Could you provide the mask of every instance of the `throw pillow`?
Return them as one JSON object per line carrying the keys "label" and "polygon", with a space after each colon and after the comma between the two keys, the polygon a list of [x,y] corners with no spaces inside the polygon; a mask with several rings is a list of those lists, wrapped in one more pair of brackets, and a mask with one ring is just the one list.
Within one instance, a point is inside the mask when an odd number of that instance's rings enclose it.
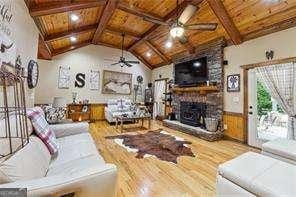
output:
{"label": "throw pillow", "polygon": [[65,109],[61,108],[54,108],[50,106],[46,106],[42,107],[42,108],[44,112],[46,121],[50,124],[53,124],[58,122],[64,119],[65,117]]}
{"label": "throw pillow", "polygon": [[53,155],[57,154],[58,150],[58,143],[57,141],[54,133],[49,126],[44,116],[43,110],[39,107],[34,107],[36,108],[30,109],[28,110],[27,114],[31,121],[34,128],[34,130],[37,135],[43,142],[47,147],[51,155]]}

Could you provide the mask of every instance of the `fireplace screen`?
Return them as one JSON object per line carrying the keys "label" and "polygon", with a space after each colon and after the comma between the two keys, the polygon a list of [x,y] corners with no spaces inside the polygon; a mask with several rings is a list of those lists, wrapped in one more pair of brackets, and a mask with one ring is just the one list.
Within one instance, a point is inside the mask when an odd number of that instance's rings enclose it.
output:
{"label": "fireplace screen", "polygon": [[180,119],[181,123],[189,125],[198,127],[205,128],[205,121],[207,105],[204,103],[186,102],[181,102],[180,109]]}

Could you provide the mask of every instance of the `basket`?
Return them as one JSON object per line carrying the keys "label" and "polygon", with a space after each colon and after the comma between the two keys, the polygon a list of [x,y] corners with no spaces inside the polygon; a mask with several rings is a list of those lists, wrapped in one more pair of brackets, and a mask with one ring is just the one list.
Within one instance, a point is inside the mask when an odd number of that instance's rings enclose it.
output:
{"label": "basket", "polygon": [[217,131],[218,123],[218,119],[214,118],[205,118],[205,121],[206,129],[211,132],[215,132]]}

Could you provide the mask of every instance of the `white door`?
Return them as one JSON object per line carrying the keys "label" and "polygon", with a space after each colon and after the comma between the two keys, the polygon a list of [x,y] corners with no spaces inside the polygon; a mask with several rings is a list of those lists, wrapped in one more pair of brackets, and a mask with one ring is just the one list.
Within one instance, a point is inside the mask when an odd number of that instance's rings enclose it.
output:
{"label": "white door", "polygon": [[165,115],[165,106],[163,100],[165,96],[164,94],[166,91],[166,81],[164,80],[158,80],[160,81],[155,81],[154,86],[154,105],[153,114],[153,118],[160,117],[164,117]]}
{"label": "white door", "polygon": [[254,70],[249,70],[248,73],[248,144],[251,146],[261,148],[261,147],[264,142],[264,141],[259,138],[258,131],[258,120],[257,99],[257,81],[256,74]]}

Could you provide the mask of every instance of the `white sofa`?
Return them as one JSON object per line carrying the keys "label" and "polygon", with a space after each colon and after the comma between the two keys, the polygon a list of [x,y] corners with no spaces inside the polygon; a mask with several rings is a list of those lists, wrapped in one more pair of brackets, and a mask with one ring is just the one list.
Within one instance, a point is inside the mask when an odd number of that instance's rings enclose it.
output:
{"label": "white sofa", "polygon": [[35,136],[30,136],[30,142],[24,147],[7,160],[0,164],[0,188],[27,188],[28,196],[59,196],[75,192],[75,196],[83,197],[104,196],[115,196],[117,177],[117,170],[115,165],[106,163],[99,153],[91,136],[88,132],[88,123],[80,123],[75,126],[76,122],[72,124],[51,126],[55,133],[59,144],[59,152],[56,158],[52,159],[47,148],[39,138]]}
{"label": "white sofa", "polygon": [[296,166],[289,163],[278,160],[258,153],[249,152],[242,155],[219,166],[217,178],[216,196],[220,197],[245,196],[251,196],[273,197],[281,196],[290,197],[296,196]]}
{"label": "white sofa", "polygon": [[110,99],[109,101],[108,99],[107,105],[104,110],[105,112],[105,117],[109,123],[113,123],[116,121],[114,117],[117,115],[126,114],[130,114],[132,113],[130,107],[131,109],[131,101],[128,99],[120,99],[118,100],[114,99]]}
{"label": "white sofa", "polygon": [[275,140],[267,142],[262,145],[262,154],[290,163],[296,165],[296,141],[294,140],[282,139],[280,138]]}

